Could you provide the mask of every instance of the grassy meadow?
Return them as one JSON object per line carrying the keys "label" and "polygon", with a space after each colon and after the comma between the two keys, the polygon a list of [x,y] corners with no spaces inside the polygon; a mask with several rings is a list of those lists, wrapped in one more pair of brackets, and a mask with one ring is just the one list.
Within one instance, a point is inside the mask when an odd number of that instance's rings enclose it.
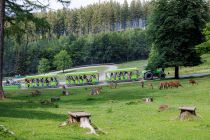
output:
{"label": "grassy meadow", "polygon": [[[180,75],[192,74],[197,73],[209,73],[210,71],[210,54],[206,54],[201,56],[202,60],[203,63],[201,65],[192,67],[180,67]],[[139,60],[137,61],[132,61],[124,63],[118,64],[116,65],[120,68],[122,68],[137,67],[141,70],[145,69],[144,68],[144,66],[146,66],[148,62],[147,60]],[[174,68],[166,68],[165,71],[168,77],[169,76],[173,76],[174,74]]]}
{"label": "grassy meadow", "polygon": [[[181,80],[183,86],[178,89],[158,90],[159,81],[153,81],[154,89],[146,87],[143,90],[138,83],[126,84],[121,85],[116,89],[110,89],[107,87],[103,87],[103,91],[100,95],[94,96],[90,96],[90,89],[80,88],[72,88],[68,90],[74,95],[66,96],[61,96],[61,100],[53,104],[45,105],[40,105],[40,100],[50,100],[51,97],[61,95],[61,90],[39,90],[43,93],[41,96],[35,97],[30,96],[31,91],[25,90],[12,90],[6,91],[7,100],[0,101],[0,124],[6,126],[7,128],[15,133],[14,137],[0,137],[0,139],[9,140],[60,140],[141,140],[205,140],[210,139],[210,85],[209,87],[210,77],[206,77],[202,78],[196,78],[199,84],[195,86],[188,86],[187,79]],[[103,130],[107,134],[99,134],[99,136],[85,134],[89,131],[80,128],[76,125],[67,126],[60,128],[59,124],[65,121],[68,117],[67,114],[71,111],[85,111],[92,114],[91,120],[95,125]],[[183,105],[192,106],[196,106],[198,117],[193,119],[182,121],[178,120],[179,111],[178,107]],[[154,97],[154,103],[144,103],[141,99],[146,97]],[[169,106],[169,108],[163,111],[159,111],[159,106],[163,104]]]}

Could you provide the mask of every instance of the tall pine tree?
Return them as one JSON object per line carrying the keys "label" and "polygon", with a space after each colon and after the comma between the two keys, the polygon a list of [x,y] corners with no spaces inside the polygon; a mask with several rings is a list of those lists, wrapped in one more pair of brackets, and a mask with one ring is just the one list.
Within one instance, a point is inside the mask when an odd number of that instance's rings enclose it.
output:
{"label": "tall pine tree", "polygon": [[154,9],[153,14],[151,18],[151,23],[149,26],[149,36],[152,42],[153,46],[153,52],[150,57],[150,62],[148,66],[150,67],[157,68],[164,67],[162,68],[171,67],[175,67],[175,78],[179,78],[179,66],[191,66],[200,65],[201,61],[199,54],[197,54],[195,50],[195,46],[201,43],[204,38],[202,34],[202,30],[205,25],[206,21],[208,17],[208,8],[207,4],[205,0],[155,0],[154,3]]}

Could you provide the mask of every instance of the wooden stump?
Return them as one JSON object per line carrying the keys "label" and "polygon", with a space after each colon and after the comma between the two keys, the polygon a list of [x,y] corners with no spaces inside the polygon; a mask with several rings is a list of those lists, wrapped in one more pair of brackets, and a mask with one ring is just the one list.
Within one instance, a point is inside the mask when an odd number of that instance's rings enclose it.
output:
{"label": "wooden stump", "polygon": [[55,102],[60,100],[60,97],[52,97],[51,100],[51,102]]}
{"label": "wooden stump", "polygon": [[192,116],[190,115],[195,116],[196,116],[196,111],[195,113],[196,107],[189,107],[183,106],[185,107],[179,107],[180,112],[179,119],[183,120],[189,118],[189,116]]}
{"label": "wooden stump", "polygon": [[91,126],[91,122],[90,117],[92,116],[88,113],[84,112],[70,112],[69,115],[68,123],[70,124],[75,123],[80,123],[80,127],[82,128],[86,128],[90,129],[90,134],[96,134],[96,132],[92,125]]}

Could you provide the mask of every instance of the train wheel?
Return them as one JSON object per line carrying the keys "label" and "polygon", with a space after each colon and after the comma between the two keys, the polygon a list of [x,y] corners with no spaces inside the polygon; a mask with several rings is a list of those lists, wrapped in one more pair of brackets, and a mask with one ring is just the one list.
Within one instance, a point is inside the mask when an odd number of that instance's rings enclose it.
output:
{"label": "train wheel", "polygon": [[152,80],[153,78],[153,73],[151,72],[146,72],[144,76],[144,79],[147,80]]}

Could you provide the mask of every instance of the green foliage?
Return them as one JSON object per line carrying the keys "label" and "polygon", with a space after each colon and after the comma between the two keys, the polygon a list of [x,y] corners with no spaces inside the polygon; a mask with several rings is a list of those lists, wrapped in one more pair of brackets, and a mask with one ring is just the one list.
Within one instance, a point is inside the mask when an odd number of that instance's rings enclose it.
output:
{"label": "green foliage", "polygon": [[203,40],[202,30],[208,18],[208,9],[206,1],[202,0],[192,0],[194,1],[188,0],[156,0],[158,1],[153,1],[154,5],[154,10],[151,19],[148,31],[148,35],[150,39],[154,46],[156,53],[152,53],[150,59],[149,67],[157,67],[155,68],[163,67],[163,68],[167,67],[190,66],[194,66],[200,64],[201,62],[199,54],[195,50],[195,46],[201,43]]}
{"label": "green foliage", "polygon": [[[141,59],[146,59],[148,56],[149,50],[147,42],[146,35],[144,30],[134,29],[136,30],[128,30],[120,32],[101,33],[94,35],[86,35],[81,37],[75,38],[77,37],[73,35],[65,36],[61,36],[58,38],[53,40],[43,39],[38,41],[30,42],[26,48],[22,51],[21,58],[25,60],[21,63],[17,63],[25,69],[22,70],[24,74],[35,73],[37,72],[37,68],[41,59],[44,58],[48,59],[49,63],[53,64],[54,57],[56,54],[56,52],[60,52],[62,50],[66,50],[70,56],[72,61],[72,65],[74,66],[91,64],[104,63],[117,63],[134,60]],[[5,59],[5,74],[10,75],[14,75],[13,69],[15,69],[17,56],[9,54],[16,54],[17,48],[14,46],[15,42],[9,39],[6,39],[6,44],[4,57]],[[57,66],[53,65],[50,68],[50,70],[55,70]]]}
{"label": "green foliage", "polygon": [[205,35],[206,41],[206,42],[201,43],[201,44],[196,46],[197,52],[201,53],[202,54],[210,53],[210,23],[208,23],[207,22],[206,27],[204,30],[203,34]]}
{"label": "green foliage", "polygon": [[38,73],[41,73],[39,74],[44,73],[45,73],[49,71],[50,69],[50,63],[48,59],[42,58],[39,62],[38,69]]}
{"label": "green foliage", "polygon": [[53,64],[56,66],[57,70],[63,70],[63,73],[65,69],[69,68],[72,64],[72,62],[70,56],[67,51],[63,50],[62,50],[56,55],[55,55]]}

